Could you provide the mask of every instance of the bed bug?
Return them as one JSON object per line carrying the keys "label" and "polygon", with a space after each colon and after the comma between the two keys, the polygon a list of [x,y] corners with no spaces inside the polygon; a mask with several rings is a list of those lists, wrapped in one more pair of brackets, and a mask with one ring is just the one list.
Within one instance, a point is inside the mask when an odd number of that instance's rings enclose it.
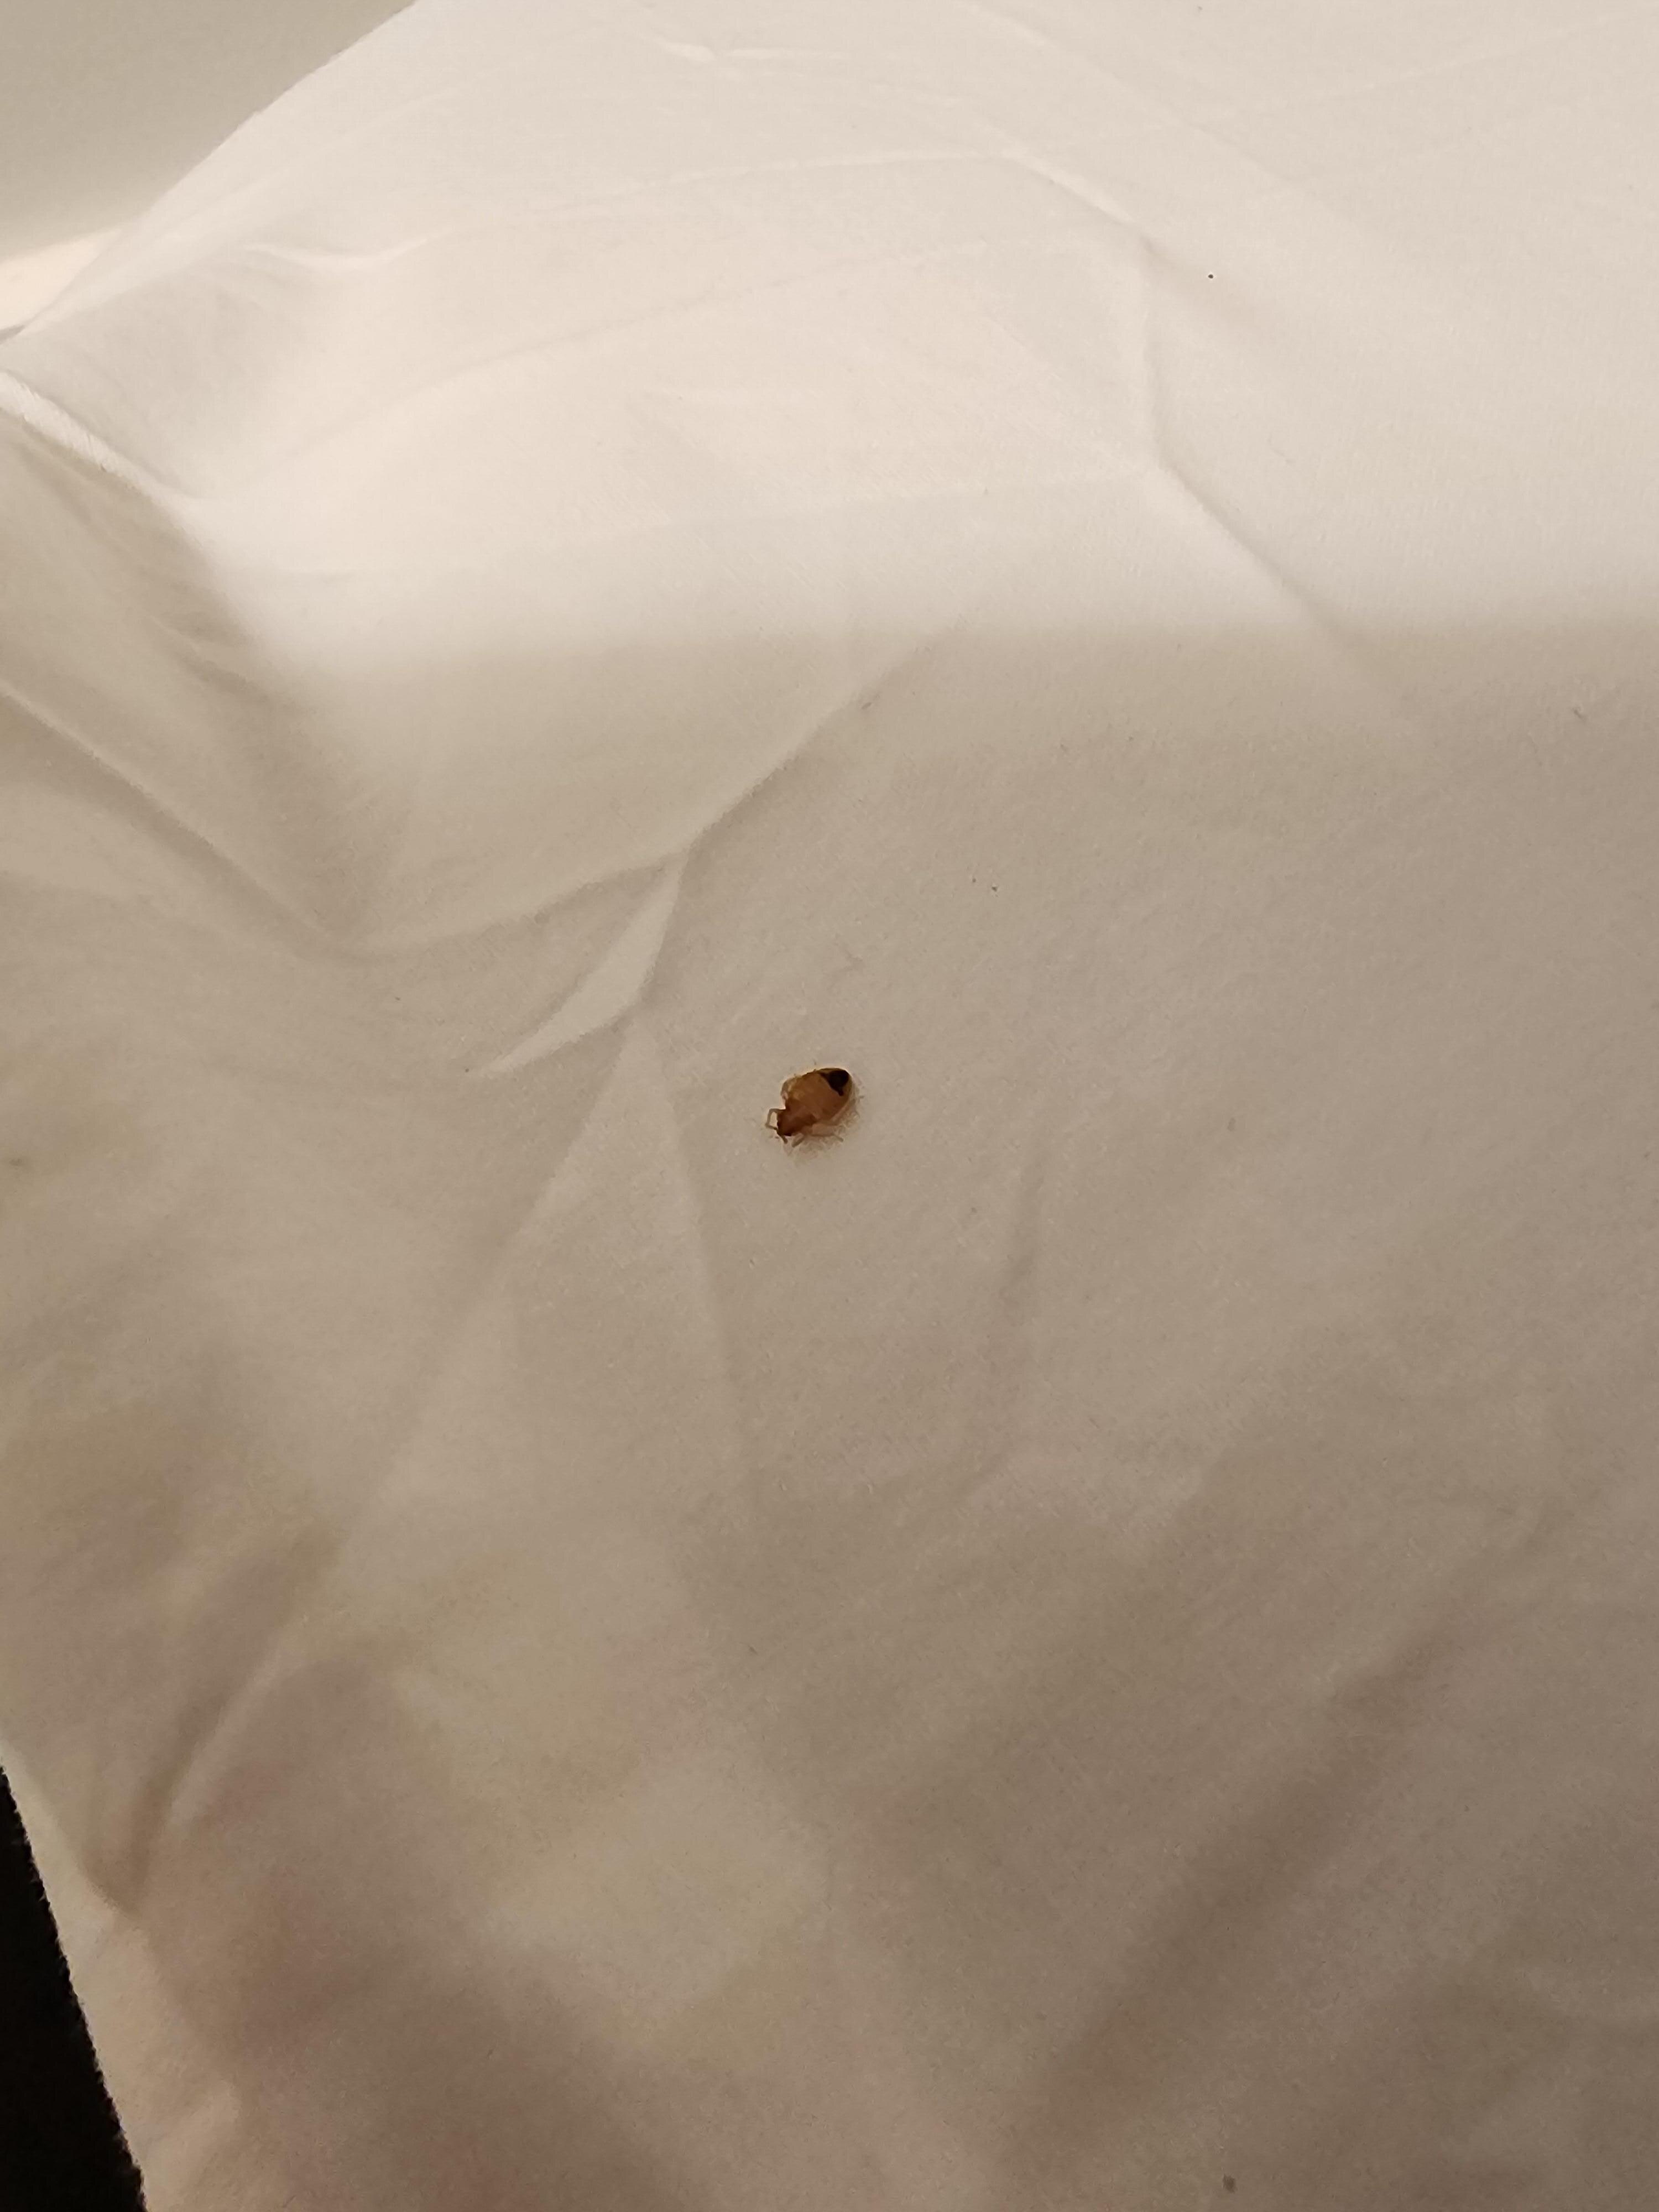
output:
{"label": "bed bug", "polygon": [[844,1117],[853,1103],[855,1093],[853,1079],[846,1069],[823,1066],[789,1078],[782,1086],[781,1103],[767,1116],[767,1126],[785,1141],[792,1143],[827,1132]]}

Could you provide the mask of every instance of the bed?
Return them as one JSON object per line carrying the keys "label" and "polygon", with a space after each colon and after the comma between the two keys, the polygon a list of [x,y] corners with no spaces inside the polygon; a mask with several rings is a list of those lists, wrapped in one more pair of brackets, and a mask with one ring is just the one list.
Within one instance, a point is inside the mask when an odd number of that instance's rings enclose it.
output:
{"label": "bed", "polygon": [[[1640,8],[1143,0],[420,0],[235,134],[0,351],[0,1740],[153,2211],[852,2212],[1638,2211],[1659,2160],[1659,1551],[1656,1551],[1656,376],[1658,19]],[[787,1079],[844,1067],[854,1110],[798,1145],[766,1127]]]}

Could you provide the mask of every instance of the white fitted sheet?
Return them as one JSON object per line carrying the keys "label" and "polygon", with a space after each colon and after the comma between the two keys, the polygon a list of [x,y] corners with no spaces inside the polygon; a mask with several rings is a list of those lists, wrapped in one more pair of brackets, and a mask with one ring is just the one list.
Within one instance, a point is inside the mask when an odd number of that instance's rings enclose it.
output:
{"label": "white fitted sheet", "polygon": [[[580,2212],[1637,2212],[1659,2171],[1659,1486],[1655,1486],[1656,513],[1659,21],[1565,0],[945,4],[945,0],[422,0],[234,137],[0,356],[0,1732],[22,1774],[100,2047],[161,2211],[580,2207]],[[854,1070],[863,1102],[843,1141],[792,1152],[763,1126],[784,1076],[826,1060]]]}

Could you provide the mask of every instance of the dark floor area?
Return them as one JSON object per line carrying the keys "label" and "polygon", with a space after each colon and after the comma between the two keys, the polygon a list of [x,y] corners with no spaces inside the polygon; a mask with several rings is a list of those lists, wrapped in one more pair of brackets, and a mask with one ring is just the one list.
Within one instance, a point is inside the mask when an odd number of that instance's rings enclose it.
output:
{"label": "dark floor area", "polygon": [[138,2212],[143,2203],[140,2184],[100,2074],[83,2016],[76,2002],[50,1910],[11,1790],[0,1776],[0,2212]]}

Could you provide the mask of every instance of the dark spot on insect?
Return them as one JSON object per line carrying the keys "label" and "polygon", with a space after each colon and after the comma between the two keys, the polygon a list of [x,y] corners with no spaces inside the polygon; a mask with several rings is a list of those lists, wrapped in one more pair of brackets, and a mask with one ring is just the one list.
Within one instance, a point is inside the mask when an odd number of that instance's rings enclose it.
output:
{"label": "dark spot on insect", "polygon": [[823,1080],[838,1094],[843,1094],[850,1088],[851,1079],[849,1073],[846,1070],[836,1068],[823,1070]]}

